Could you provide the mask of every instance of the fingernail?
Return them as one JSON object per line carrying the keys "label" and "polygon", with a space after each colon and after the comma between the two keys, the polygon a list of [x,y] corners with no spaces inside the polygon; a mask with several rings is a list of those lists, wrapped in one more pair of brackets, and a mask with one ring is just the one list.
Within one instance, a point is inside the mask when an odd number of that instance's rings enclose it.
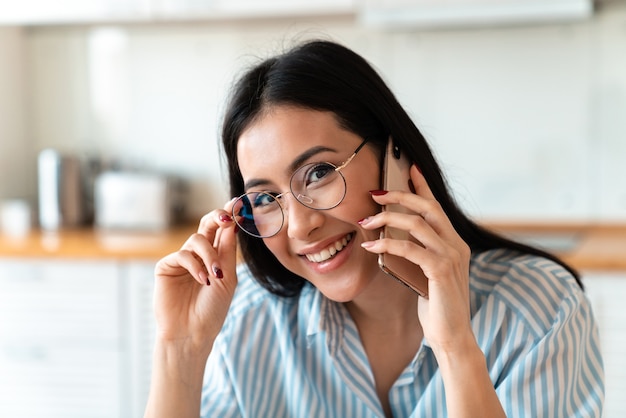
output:
{"label": "fingernail", "polygon": [[225,223],[232,222],[232,217],[226,214],[221,214],[219,217],[219,219],[220,221]]}
{"label": "fingernail", "polygon": [[408,182],[408,186],[410,191],[414,194],[416,194],[416,190],[413,183],[411,179],[409,179]]}
{"label": "fingernail", "polygon": [[361,243],[361,247],[367,249],[373,247],[375,244],[375,242],[371,241],[366,241]]}
{"label": "fingernail", "polygon": [[201,280],[205,281],[207,286],[211,285],[210,284],[210,281],[208,275],[203,271],[202,270],[199,274]]}
{"label": "fingernail", "polygon": [[421,169],[418,165],[414,164],[416,168],[420,174],[424,174],[423,173]]}
{"label": "fingernail", "polygon": [[213,267],[213,271],[215,275],[218,279],[222,279],[223,278],[223,274],[222,270],[219,267],[215,266]]}
{"label": "fingernail", "polygon": [[367,218],[363,218],[356,222],[360,225],[363,225],[369,222],[370,217],[365,217]]}
{"label": "fingernail", "polygon": [[374,196],[379,196],[384,195],[388,193],[388,191],[384,190],[370,190],[369,193]]}

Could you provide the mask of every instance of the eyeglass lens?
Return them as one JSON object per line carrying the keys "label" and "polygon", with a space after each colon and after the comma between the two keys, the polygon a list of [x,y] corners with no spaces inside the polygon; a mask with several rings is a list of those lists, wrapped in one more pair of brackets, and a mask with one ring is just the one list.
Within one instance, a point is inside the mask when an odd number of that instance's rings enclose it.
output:
{"label": "eyeglass lens", "polygon": [[282,227],[284,219],[282,208],[279,203],[276,196],[266,192],[251,192],[241,196],[234,204],[233,209],[234,218],[238,226],[247,233],[256,237],[269,237],[275,235]]}
{"label": "eyeglass lens", "polygon": [[[345,178],[331,163],[311,163],[303,166],[293,173],[290,184],[291,192],[300,203],[309,208],[323,210],[330,209],[338,205],[345,198],[346,188]],[[241,196],[235,203],[233,210],[233,215],[239,227],[249,234],[261,238],[271,237],[279,232],[284,222],[284,210],[279,200],[283,194],[275,194],[268,192],[250,192]]]}

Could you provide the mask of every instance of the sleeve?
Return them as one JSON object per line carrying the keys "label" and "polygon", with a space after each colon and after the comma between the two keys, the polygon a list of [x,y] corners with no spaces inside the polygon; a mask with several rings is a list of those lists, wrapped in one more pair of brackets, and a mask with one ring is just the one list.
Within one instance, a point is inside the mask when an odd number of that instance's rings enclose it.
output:
{"label": "sleeve", "polygon": [[205,371],[201,402],[201,418],[238,418],[242,417],[237,400],[238,399],[226,366],[227,363],[223,360],[217,341],[208,359]]}
{"label": "sleeve", "polygon": [[[552,317],[552,323],[538,333],[539,327],[532,327],[532,315],[527,311],[520,315],[512,315],[510,331],[500,349],[508,354],[499,357],[500,361],[506,361],[507,366],[500,368],[496,383],[496,391],[508,417],[601,417],[604,398],[604,374],[597,327],[590,304],[580,288],[569,286],[564,294],[560,294],[554,308],[534,315],[539,316]],[[526,305],[545,308],[546,304],[535,301],[526,301]],[[549,298],[543,294],[536,297]]]}

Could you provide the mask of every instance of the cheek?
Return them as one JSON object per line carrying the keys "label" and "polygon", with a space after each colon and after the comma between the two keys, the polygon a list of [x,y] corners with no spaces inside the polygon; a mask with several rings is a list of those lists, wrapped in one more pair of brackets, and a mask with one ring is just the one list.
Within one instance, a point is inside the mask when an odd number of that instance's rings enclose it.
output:
{"label": "cheek", "polygon": [[344,210],[349,209],[352,213],[355,221],[362,219],[380,212],[380,206],[372,198],[369,192],[380,188],[379,176],[374,171],[374,175],[366,175],[352,179],[348,184],[346,195],[344,200],[340,206]]}
{"label": "cheek", "polygon": [[288,245],[289,239],[284,231],[280,231],[278,235],[268,238],[263,239],[264,243],[270,251],[282,264],[286,266],[286,262],[290,253]]}
{"label": "cheek", "polygon": [[347,196],[343,203],[337,208],[341,214],[340,216],[350,223],[355,223],[362,219],[379,213],[381,209],[380,205],[376,204],[371,197],[368,190],[351,196]]}

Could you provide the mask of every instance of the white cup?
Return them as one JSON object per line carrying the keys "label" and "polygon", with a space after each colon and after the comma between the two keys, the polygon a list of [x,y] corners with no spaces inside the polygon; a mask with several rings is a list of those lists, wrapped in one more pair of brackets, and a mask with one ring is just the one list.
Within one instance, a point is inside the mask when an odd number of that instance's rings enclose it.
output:
{"label": "white cup", "polygon": [[16,237],[22,237],[28,234],[30,231],[32,223],[32,215],[31,208],[28,202],[24,200],[17,199],[13,200],[8,200],[0,202],[0,229],[5,235]]}

